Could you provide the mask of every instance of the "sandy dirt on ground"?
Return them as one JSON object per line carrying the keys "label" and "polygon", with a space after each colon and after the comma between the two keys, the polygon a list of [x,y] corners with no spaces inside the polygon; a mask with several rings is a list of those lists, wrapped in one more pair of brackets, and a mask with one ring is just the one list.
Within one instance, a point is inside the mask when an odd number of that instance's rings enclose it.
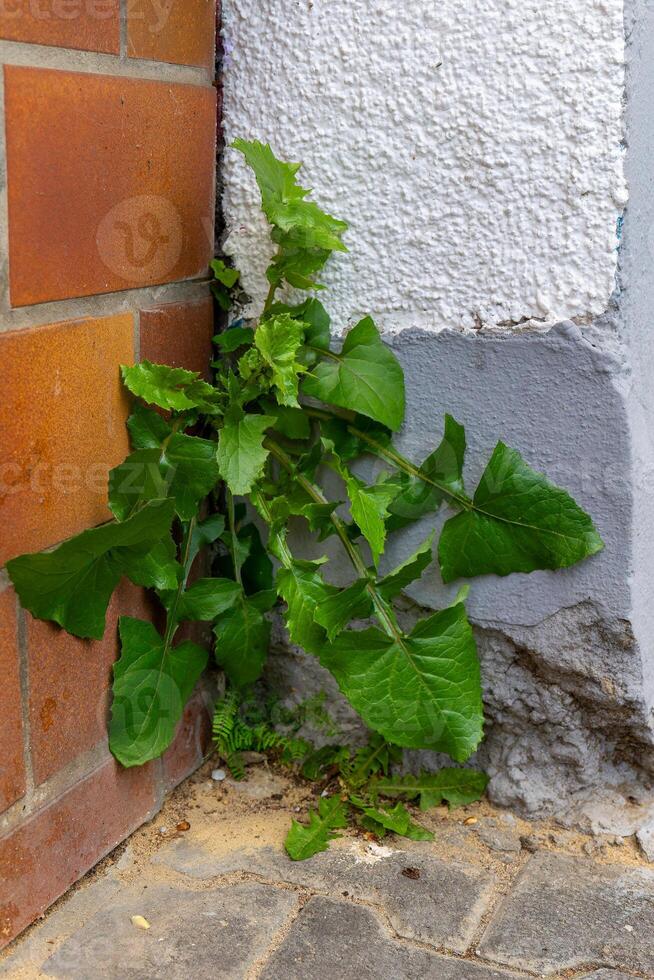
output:
{"label": "sandy dirt on ground", "polygon": [[[152,861],[157,852],[172,841],[188,834],[209,844],[213,855],[270,846],[281,849],[292,818],[303,820],[309,806],[315,806],[323,787],[306,781],[266,758],[249,767],[246,781],[238,784],[230,778],[216,782],[211,772],[222,765],[214,756],[170,795],[158,815],[138,830],[91,871],[0,956],[0,975],[22,980],[43,975],[38,970],[19,968],[7,974],[7,958],[37,937],[40,924],[58,921],[56,915],[74,896],[105,876],[124,882],[172,880],[169,869]],[[448,862],[470,864],[493,872],[499,897],[507,892],[531,854],[542,850],[578,856],[594,862],[636,867],[648,865],[634,838],[624,839],[608,835],[595,837],[563,828],[553,821],[524,820],[483,801],[454,810],[442,806],[423,813],[416,807],[408,806],[416,820],[434,833],[435,839],[429,846],[430,853]],[[374,859],[376,845],[372,836],[352,827],[331,846],[349,848],[357,860]],[[418,845],[389,833],[382,845],[409,852]],[[65,937],[55,930],[40,941],[45,951],[52,953]],[[511,839],[517,848],[506,851],[487,838]],[[212,882],[196,882],[194,887],[213,887]],[[247,877],[237,872],[229,878]]]}

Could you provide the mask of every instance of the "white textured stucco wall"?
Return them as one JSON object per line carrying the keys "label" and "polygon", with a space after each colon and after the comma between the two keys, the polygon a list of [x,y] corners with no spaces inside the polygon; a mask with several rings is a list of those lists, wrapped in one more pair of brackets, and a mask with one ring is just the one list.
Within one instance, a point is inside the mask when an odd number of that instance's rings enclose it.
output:
{"label": "white textured stucco wall", "polygon": [[[304,176],[323,206],[351,223],[349,256],[339,256],[328,271],[329,305],[340,328],[365,311],[374,313],[386,330],[420,326],[430,330],[516,323],[532,317],[549,321],[600,314],[606,307],[615,283],[617,222],[626,201],[622,159],[622,106],[624,75],[623,0],[438,0],[224,0],[225,76],[224,123],[228,142],[237,135],[269,141],[280,155],[306,162]],[[229,233],[228,244],[253,298],[260,297],[267,250],[256,189],[238,154],[229,152],[226,161],[224,206]]]}

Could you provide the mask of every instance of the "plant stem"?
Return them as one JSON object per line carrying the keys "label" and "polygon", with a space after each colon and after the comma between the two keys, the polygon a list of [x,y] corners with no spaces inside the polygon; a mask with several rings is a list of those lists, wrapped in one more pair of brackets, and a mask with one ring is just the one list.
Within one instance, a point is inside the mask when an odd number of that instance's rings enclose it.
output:
{"label": "plant stem", "polygon": [[349,414],[340,414],[303,405],[303,410],[310,416],[322,421],[337,420],[346,424],[348,432],[367,444],[374,450],[375,454],[384,458],[397,469],[433,487],[461,508],[467,510],[472,509],[472,502],[468,499],[457,494],[448,488],[429,477],[394,448],[385,447],[371,436],[353,425]]}
{"label": "plant stem", "polygon": [[[366,580],[368,592],[372,601],[375,613],[386,633],[399,643],[403,643],[403,638],[389,606],[379,593],[375,584],[371,579],[364,561],[357,547],[349,538],[346,526],[339,516],[332,512],[330,519],[345,551],[359,577]],[[317,503],[323,505],[329,504],[322,491],[302,474],[297,472],[291,460],[282,449],[271,439],[267,438],[264,443],[271,453],[289,473],[291,473],[306,492]]]}
{"label": "plant stem", "polygon": [[232,492],[227,488],[227,501],[228,519],[230,530],[231,553],[236,583],[242,586],[241,567],[237,557],[237,548],[236,525],[234,499]]}
{"label": "plant stem", "polygon": [[179,584],[172,602],[167,611],[166,631],[164,638],[164,654],[167,652],[173,640],[178,627],[177,616],[177,610],[181,596],[185,590],[190,570],[190,554],[193,532],[195,528],[196,518],[192,518],[186,526],[181,550],[183,570],[184,570],[183,576]]}
{"label": "plant stem", "polygon": [[[267,313],[273,305],[276,293],[280,285],[279,281],[278,283],[271,283],[269,289],[267,297],[264,305],[263,314]],[[273,262],[282,254],[281,245],[274,257]]]}

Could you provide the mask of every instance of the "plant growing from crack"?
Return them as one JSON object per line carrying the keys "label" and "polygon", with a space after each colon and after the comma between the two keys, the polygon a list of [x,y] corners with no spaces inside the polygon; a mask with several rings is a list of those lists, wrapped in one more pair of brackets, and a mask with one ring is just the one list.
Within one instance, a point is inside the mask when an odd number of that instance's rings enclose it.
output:
{"label": "plant growing from crack", "polygon": [[[518,452],[499,442],[472,497],[463,481],[465,428],[446,415],[443,441],[421,464],[407,460],[392,442],[405,417],[403,370],[369,316],[359,322],[336,350],[326,309],[315,297],[293,306],[277,299],[281,286],[314,292],[324,288],[315,280],[334,251],[347,251],[342,241],[347,225],[323,212],[296,180],[300,165],[279,161],[267,145],[239,140],[234,143],[254,172],[276,251],[267,272],[268,293],[263,312],[253,324],[236,319],[215,340],[219,355],[212,384],[191,371],[145,362],[122,368],[123,381],[136,400],[128,425],[134,451],[110,473],[108,498],[114,522],[85,532],[52,552],[15,558],[6,567],[24,608],[82,638],[102,638],[110,598],[122,576],[155,592],[167,617],[164,630],[136,618],[120,618],[121,656],[114,668],[113,705],[109,736],[112,753],[125,766],[139,766],[161,755],[170,744],[184,708],[208,662],[208,650],[189,640],[177,642],[181,625],[195,621],[213,624],[216,661],[227,677],[228,693],[217,709],[215,731],[221,752],[239,773],[238,752],[246,747],[275,748],[295,760],[304,754],[303,771],[332,787],[306,826],[294,821],[286,847],[294,859],[321,851],[352,812],[367,831],[425,837],[401,801],[420,799],[423,808],[446,799],[453,805],[477,799],[487,785],[484,775],[463,767],[415,777],[392,775],[403,748],[432,749],[465,764],[483,739],[483,714],[479,660],[462,589],[453,604],[404,631],[398,619],[395,600],[434,562],[434,534],[401,566],[383,573],[378,569],[389,535],[445,506],[456,512],[445,522],[436,550],[442,581],[569,567],[604,547],[591,519],[566,492],[529,467]],[[279,603],[291,641],[319,659],[372,732],[369,746],[355,754],[340,745],[317,751],[289,743],[264,724],[254,729],[239,717],[239,701],[264,672],[270,633],[269,613]],[[329,582],[326,557],[307,560],[294,553],[289,522],[301,519],[319,544],[333,537],[352,567],[351,583],[343,589]],[[216,259],[214,296],[227,313],[240,298],[239,273]],[[385,469],[371,485],[352,466],[360,457],[375,457]],[[191,573],[199,552],[212,554],[214,576],[196,579]],[[324,489],[324,474],[336,474],[343,492],[334,499]],[[255,512],[268,530],[265,545],[251,516]],[[226,504],[206,515],[206,497]],[[365,629],[351,625],[372,619]]]}

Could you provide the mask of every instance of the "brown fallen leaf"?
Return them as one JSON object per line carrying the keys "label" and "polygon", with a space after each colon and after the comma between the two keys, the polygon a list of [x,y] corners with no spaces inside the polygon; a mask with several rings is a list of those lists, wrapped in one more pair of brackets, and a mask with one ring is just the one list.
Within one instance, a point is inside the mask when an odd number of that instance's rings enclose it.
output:
{"label": "brown fallen leaf", "polygon": [[412,880],[416,880],[420,879],[421,875],[420,869],[412,867],[407,867],[402,870],[402,875]]}

